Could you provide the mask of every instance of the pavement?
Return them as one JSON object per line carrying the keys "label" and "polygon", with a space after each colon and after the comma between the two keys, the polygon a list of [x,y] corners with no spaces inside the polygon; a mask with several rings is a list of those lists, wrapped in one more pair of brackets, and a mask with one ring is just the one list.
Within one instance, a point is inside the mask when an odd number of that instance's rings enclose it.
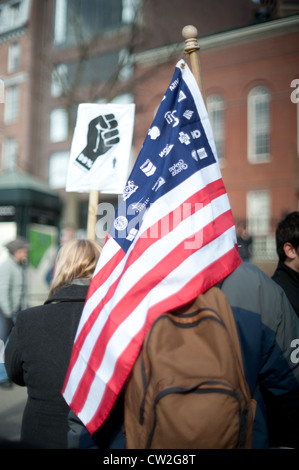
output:
{"label": "pavement", "polygon": [[19,441],[20,437],[21,425],[22,417],[27,398],[27,388],[13,384],[11,388],[5,388],[0,386],[0,440],[14,443]]}

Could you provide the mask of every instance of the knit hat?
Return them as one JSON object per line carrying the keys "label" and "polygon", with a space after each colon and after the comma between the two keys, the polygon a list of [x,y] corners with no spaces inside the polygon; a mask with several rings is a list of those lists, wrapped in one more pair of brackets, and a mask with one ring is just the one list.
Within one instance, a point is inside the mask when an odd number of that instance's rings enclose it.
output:
{"label": "knit hat", "polygon": [[21,237],[17,237],[16,239],[6,244],[6,247],[10,253],[11,254],[13,255],[16,251],[22,249],[29,250],[29,244],[25,239]]}

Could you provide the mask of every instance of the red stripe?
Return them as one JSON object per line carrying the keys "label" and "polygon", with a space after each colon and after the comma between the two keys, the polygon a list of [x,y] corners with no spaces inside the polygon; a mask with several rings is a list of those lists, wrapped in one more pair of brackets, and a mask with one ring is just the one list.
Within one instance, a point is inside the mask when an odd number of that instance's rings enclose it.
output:
{"label": "red stripe", "polygon": [[[113,376],[107,384],[100,404],[94,416],[86,426],[91,434],[97,430],[102,425],[112,408],[118,395],[114,390],[121,390],[139,354],[141,346],[147,333],[153,322],[160,314],[171,310],[182,304],[181,297],[186,304],[198,295],[198,285],[203,285],[202,293],[232,272],[242,262],[235,247],[227,253],[213,262],[200,273],[199,273],[185,286],[178,292],[151,307],[148,314],[148,320],[146,326],[134,338],[119,358],[116,364]],[[223,266],[224,270],[218,268]]]}
{"label": "red stripe", "polygon": [[[152,269],[143,276],[126,294],[118,303],[111,312],[109,319],[106,323],[94,347],[86,370],[82,377],[72,400],[71,407],[75,412],[79,413],[83,407],[86,399],[86,393],[89,389],[94,378],[95,372],[99,367],[104,356],[106,345],[118,327],[130,314],[139,304],[148,293],[162,280],[194,252],[199,250],[197,248],[186,250],[184,248],[185,240],[178,245]],[[207,225],[203,230],[203,246],[216,238],[233,225],[233,219],[230,209]]]}

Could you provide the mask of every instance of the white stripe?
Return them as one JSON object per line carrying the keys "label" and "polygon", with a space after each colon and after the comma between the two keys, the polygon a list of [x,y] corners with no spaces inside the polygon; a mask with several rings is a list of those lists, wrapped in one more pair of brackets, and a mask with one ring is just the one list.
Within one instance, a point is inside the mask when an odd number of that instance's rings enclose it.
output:
{"label": "white stripe", "polygon": [[[89,421],[96,412],[105,390],[102,384],[109,381],[113,375],[116,363],[119,357],[145,324],[148,310],[156,303],[166,299],[182,288],[195,276],[199,273],[198,266],[200,265],[202,270],[233,248],[232,240],[234,236],[234,227],[232,227],[215,240],[201,249],[195,252],[182,263],[154,288],[147,295],[129,316],[120,325],[106,346],[105,354],[94,380],[90,388],[87,399],[79,417],[84,422]],[[187,280],[184,273],[189,272]],[[214,254],[211,260],[211,253]]]}

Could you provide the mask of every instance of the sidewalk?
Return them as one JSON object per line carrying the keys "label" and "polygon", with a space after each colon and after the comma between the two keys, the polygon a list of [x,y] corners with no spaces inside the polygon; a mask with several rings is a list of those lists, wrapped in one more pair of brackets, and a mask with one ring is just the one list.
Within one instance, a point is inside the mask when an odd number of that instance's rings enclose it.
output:
{"label": "sidewalk", "polygon": [[21,422],[24,408],[27,398],[27,391],[26,387],[21,387],[17,385],[13,384],[12,388],[4,388],[0,387],[0,439],[16,442],[20,439]]}

